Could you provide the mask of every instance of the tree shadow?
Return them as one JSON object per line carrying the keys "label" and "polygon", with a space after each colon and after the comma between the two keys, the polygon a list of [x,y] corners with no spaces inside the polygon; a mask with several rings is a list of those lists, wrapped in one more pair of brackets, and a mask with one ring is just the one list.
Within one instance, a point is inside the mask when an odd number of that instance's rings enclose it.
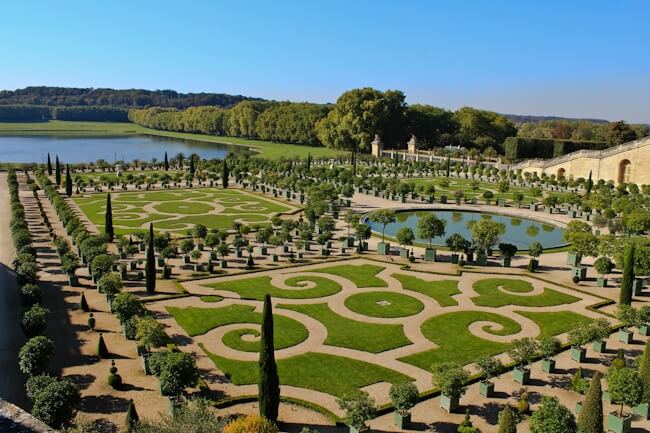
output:
{"label": "tree shadow", "polygon": [[110,414],[117,412],[125,412],[127,409],[129,404],[129,400],[124,398],[107,395],[102,395],[100,396],[87,396],[82,398],[81,408],[84,412]]}
{"label": "tree shadow", "polygon": [[74,382],[81,390],[86,389],[96,380],[96,376],[89,374],[73,374],[71,375],[67,375],[66,377]]}
{"label": "tree shadow", "polygon": [[437,422],[432,423],[430,427],[432,432],[443,433],[456,433],[458,428],[457,424],[453,423],[440,421],[435,421]]}

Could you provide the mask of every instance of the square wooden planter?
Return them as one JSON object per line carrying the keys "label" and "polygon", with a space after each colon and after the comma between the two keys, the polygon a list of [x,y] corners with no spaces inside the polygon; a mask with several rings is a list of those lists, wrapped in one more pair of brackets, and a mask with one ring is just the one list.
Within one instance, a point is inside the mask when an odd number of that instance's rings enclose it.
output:
{"label": "square wooden planter", "polygon": [[494,383],[487,381],[482,381],[480,382],[479,383],[479,390],[480,394],[484,397],[491,397],[494,391],[494,387],[495,387]]}
{"label": "square wooden planter", "polygon": [[486,266],[487,264],[487,255],[482,253],[478,253],[480,254],[477,254],[476,263],[477,265],[482,266]]}
{"label": "square wooden planter", "polygon": [[524,385],[528,383],[530,379],[530,375],[531,373],[529,369],[521,367],[515,367],[513,370],[513,377],[515,382]]}
{"label": "square wooden planter", "polygon": [[639,296],[642,293],[643,289],[643,285],[642,280],[637,278],[633,282],[633,292],[635,296]]}
{"label": "square wooden planter", "polygon": [[444,409],[449,413],[452,413],[458,410],[460,406],[459,402],[459,398],[452,398],[448,397],[441,393],[440,398],[440,407]]}
{"label": "square wooden planter", "polygon": [[390,250],[390,243],[380,242],[377,244],[377,250],[378,254],[386,255],[389,254]]}
{"label": "square wooden planter", "polygon": [[401,429],[406,429],[410,426],[411,422],[411,414],[408,414],[403,416],[395,412],[394,417],[394,421],[395,425]]}
{"label": "square wooden planter", "polygon": [[501,261],[502,263],[502,267],[510,267],[511,265],[511,257],[502,257]]}
{"label": "square wooden planter", "polygon": [[436,250],[431,248],[427,248],[425,249],[424,260],[426,261],[436,262]]}
{"label": "square wooden planter", "polygon": [[618,337],[619,341],[626,344],[630,344],[633,340],[633,332],[632,332],[628,330],[621,329],[618,333]]}
{"label": "square wooden planter", "polygon": [[587,268],[582,266],[575,266],[571,268],[571,274],[572,278],[577,276],[579,280],[582,281],[586,279]]}
{"label": "square wooden planter", "polygon": [[567,255],[567,265],[574,266],[580,266],[581,262],[581,256],[573,252],[568,252]]}
{"label": "square wooden planter", "polygon": [[602,288],[607,287],[607,278],[598,277],[597,280],[597,287],[601,287]]}
{"label": "square wooden planter", "polygon": [[546,358],[541,360],[541,368],[543,372],[548,373],[553,373],[555,369],[556,361],[553,359],[548,358],[547,360]]}
{"label": "square wooden planter", "polygon": [[605,353],[606,351],[606,341],[594,341],[592,344],[592,348],[595,352],[600,353]]}
{"label": "square wooden planter", "polygon": [[632,416],[623,417],[619,417],[616,412],[608,413],[607,422],[607,427],[608,431],[615,433],[627,433],[630,431],[631,427]]}
{"label": "square wooden planter", "polygon": [[581,347],[572,347],[571,350],[571,359],[577,362],[581,363],[585,361],[586,357],[586,349]]}
{"label": "square wooden planter", "polygon": [[407,249],[400,249],[400,257],[403,258],[408,258],[409,254],[409,250]]}
{"label": "square wooden planter", "polygon": [[646,324],[639,326],[638,329],[639,334],[643,336],[649,336],[650,334],[650,326],[649,326]]}
{"label": "square wooden planter", "polygon": [[634,414],[640,416],[645,420],[646,420],[650,419],[650,404],[648,403],[644,403],[634,406],[632,410]]}

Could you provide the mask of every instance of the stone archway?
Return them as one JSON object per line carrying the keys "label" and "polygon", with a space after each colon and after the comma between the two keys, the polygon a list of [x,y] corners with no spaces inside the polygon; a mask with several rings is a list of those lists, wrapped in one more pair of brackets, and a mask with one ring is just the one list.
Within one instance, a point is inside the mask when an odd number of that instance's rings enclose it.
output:
{"label": "stone archway", "polygon": [[557,171],[556,178],[559,180],[565,178],[566,170],[563,168],[559,168]]}
{"label": "stone archway", "polygon": [[625,160],[620,161],[619,165],[618,174],[618,183],[629,183],[631,178],[631,167],[632,169],[631,162],[627,159],[623,159]]}

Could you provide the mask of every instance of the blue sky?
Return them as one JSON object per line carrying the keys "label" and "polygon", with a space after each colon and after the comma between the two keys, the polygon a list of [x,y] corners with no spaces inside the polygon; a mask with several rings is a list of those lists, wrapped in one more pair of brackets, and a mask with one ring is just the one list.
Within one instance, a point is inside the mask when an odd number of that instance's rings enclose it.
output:
{"label": "blue sky", "polygon": [[404,90],[409,103],[427,103],[452,109],[467,105],[505,113],[591,117],[650,123],[650,56],[648,52],[650,2],[642,0],[505,1],[495,0],[416,1],[402,0],[252,1],[248,0],[214,1],[123,0],[97,1],[6,0],[0,3],[0,60],[0,88],[11,89],[32,85],[162,89],[173,89],[185,92],[210,91],[298,101],[332,102],[346,89],[367,86]]}

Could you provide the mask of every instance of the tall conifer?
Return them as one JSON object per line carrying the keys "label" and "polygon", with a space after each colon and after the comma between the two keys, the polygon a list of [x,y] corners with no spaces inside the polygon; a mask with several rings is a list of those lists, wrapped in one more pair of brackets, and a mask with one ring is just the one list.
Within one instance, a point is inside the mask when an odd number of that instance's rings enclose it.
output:
{"label": "tall conifer", "polygon": [[112,213],[111,197],[109,192],[107,195],[106,203],[105,222],[105,234],[109,237],[109,241],[113,241],[114,237],[114,233]]}
{"label": "tall conifer", "polygon": [[577,423],[578,429],[580,433],[603,433],[603,410],[602,401],[601,378],[601,374],[596,371],[590,382],[589,387],[578,418]]}
{"label": "tall conifer", "polygon": [[66,165],[66,172],[65,187],[66,195],[71,198],[73,187],[72,182],[69,165]]}
{"label": "tall conifer", "polygon": [[274,337],[273,320],[271,300],[270,296],[266,294],[264,301],[261,335],[261,345],[259,363],[259,379],[258,383],[260,415],[272,421],[277,421],[280,401],[280,385],[274,353]]}
{"label": "tall conifer", "polygon": [[634,264],[635,246],[633,242],[631,242],[625,247],[624,254],[623,274],[622,279],[620,297],[620,305],[631,305],[632,301],[633,284],[635,279],[634,268]]}
{"label": "tall conifer", "polygon": [[151,222],[150,227],[147,248],[145,270],[146,284],[146,288],[147,292],[151,293],[155,292],[156,284],[156,270],[155,265],[154,242],[154,236],[153,225]]}

